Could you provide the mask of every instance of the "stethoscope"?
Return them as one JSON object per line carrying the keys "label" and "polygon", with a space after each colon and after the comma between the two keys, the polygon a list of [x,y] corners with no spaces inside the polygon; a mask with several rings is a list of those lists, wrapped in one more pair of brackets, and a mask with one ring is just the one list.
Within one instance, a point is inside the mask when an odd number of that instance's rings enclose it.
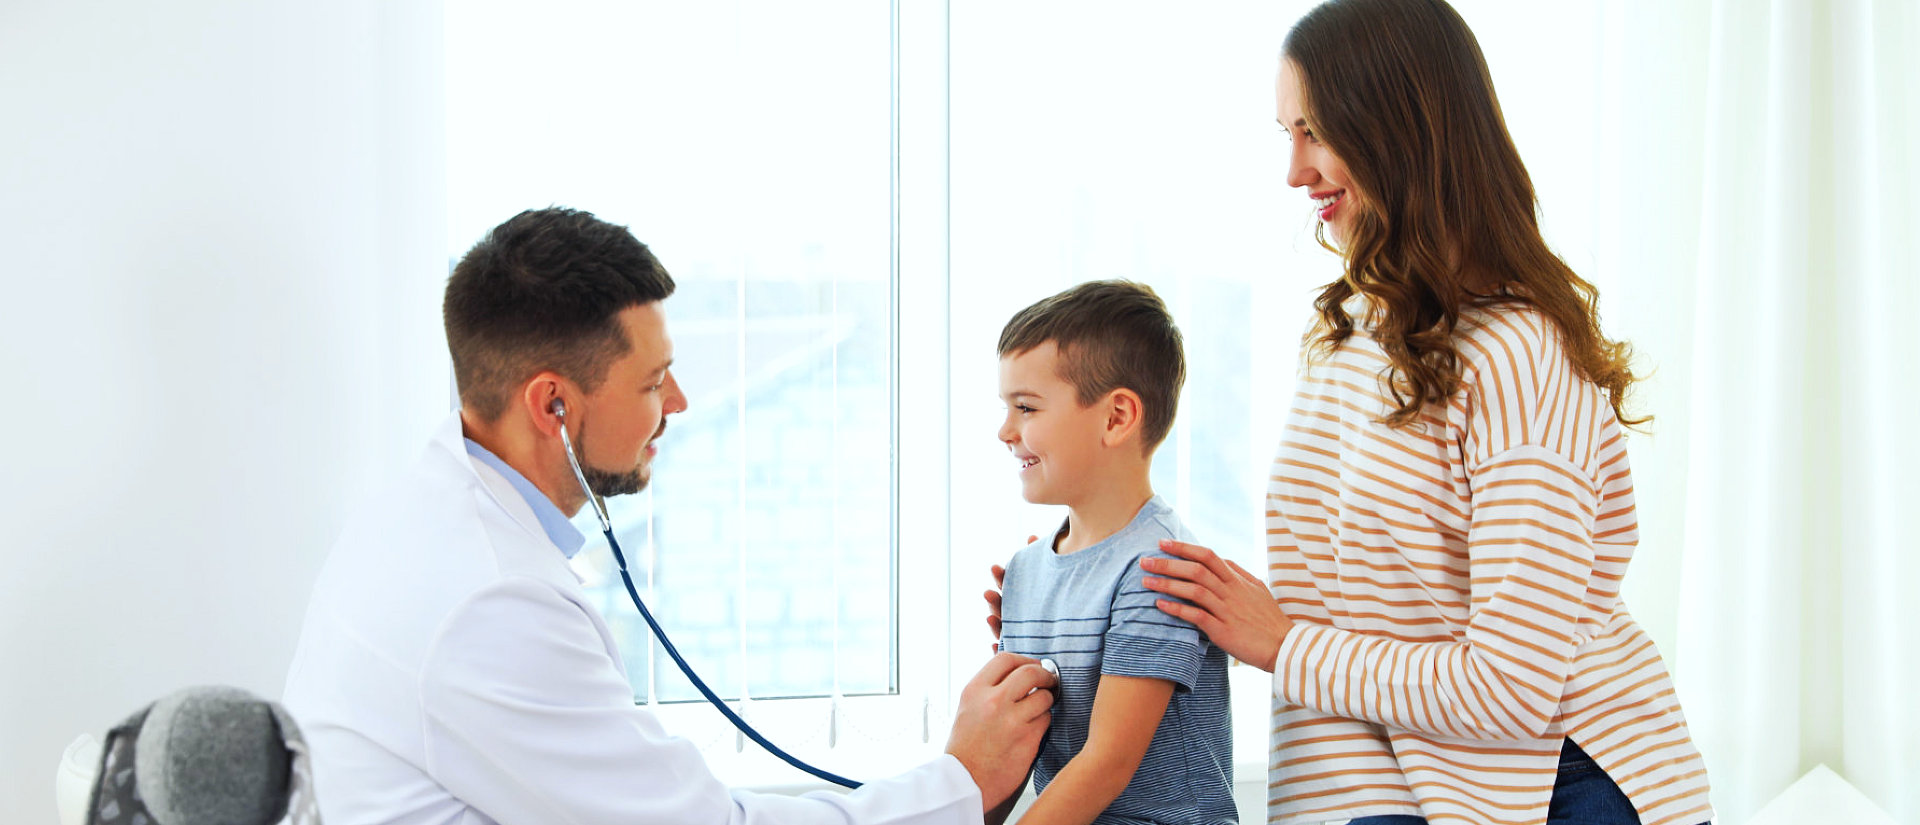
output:
{"label": "stethoscope", "polygon": [[619,568],[620,574],[633,603],[664,649],[699,692],[745,736],[790,765],[816,777],[849,788],[859,788],[860,783],[817,768],[794,757],[765,738],[730,708],[695,672],[674,646],[639,596],[619,545],[613,534],[610,520],[601,501],[588,484],[565,427],[565,407],[562,400],[556,398],[551,405],[552,412],[561,419],[560,435],[573,473],[592,507]]}

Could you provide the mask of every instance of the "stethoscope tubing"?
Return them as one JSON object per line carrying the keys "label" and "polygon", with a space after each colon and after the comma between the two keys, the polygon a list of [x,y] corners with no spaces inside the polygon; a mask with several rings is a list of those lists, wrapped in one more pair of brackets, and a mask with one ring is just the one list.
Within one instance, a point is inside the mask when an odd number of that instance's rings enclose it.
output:
{"label": "stethoscope tubing", "polygon": [[698,676],[672,643],[664,630],[645,605],[638,593],[621,550],[611,530],[607,528],[605,535],[617,563],[626,590],[635,606],[667,653],[697,690],[743,734],[770,753],[796,768],[823,780],[852,789],[860,787],[861,783],[815,767],[795,757],[769,741],[737,714]]}
{"label": "stethoscope tubing", "polygon": [[564,425],[565,407],[557,398],[552,405],[553,412],[563,419],[559,432],[572,470],[597,517],[617,564],[624,586],[634,605],[664,649],[696,689],[745,736],[789,765],[823,780],[852,789],[860,787],[860,783],[817,768],[791,755],[768,740],[729,707],[696,673],[680,653],[639,596],[603,505],[588,483]]}

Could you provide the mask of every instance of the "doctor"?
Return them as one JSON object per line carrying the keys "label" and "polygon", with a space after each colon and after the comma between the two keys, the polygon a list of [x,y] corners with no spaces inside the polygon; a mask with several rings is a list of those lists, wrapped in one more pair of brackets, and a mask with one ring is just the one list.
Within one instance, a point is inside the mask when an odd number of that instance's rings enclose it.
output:
{"label": "doctor", "polygon": [[710,773],[693,745],[667,734],[652,714],[635,705],[613,637],[565,562],[585,541],[566,519],[586,503],[563,450],[559,428],[566,425],[595,491],[605,496],[636,492],[647,485],[655,440],[686,401],[671,372],[673,354],[662,306],[675,284],[647,249],[626,230],[579,211],[556,208],[524,212],[491,231],[457,265],[447,285],[443,314],[463,410],[446,421],[417,462],[346,527],[317,580],[284,696],[310,743],[322,818],[330,825],[381,823],[543,825],[551,823],[981,823],[984,809],[1010,797],[1024,779],[1049,717],[1052,677],[1032,660],[1003,653],[990,661],[963,690],[945,756],[845,795],[821,793],[795,798],[730,791]]}

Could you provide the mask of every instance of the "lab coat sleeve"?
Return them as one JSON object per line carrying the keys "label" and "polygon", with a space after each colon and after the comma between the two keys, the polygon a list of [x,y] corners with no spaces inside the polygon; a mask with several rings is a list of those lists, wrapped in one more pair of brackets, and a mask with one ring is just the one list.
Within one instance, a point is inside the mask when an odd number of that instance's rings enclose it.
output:
{"label": "lab coat sleeve", "polygon": [[977,825],[982,821],[980,795],[964,768],[951,755],[845,795],[823,792],[798,798],[729,791],[708,769],[698,751],[687,741],[667,734],[652,714],[634,704],[630,687],[585,608],[538,579],[509,577],[477,592],[449,615],[426,659],[420,685],[428,772],[449,791],[502,825],[643,825],[647,823],[783,823],[849,825]]}

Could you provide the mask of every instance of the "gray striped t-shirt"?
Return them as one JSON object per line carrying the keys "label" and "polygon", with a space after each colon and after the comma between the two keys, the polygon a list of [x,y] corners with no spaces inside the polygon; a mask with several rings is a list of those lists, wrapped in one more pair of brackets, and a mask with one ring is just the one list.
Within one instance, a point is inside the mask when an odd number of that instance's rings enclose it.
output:
{"label": "gray striped t-shirt", "polygon": [[1095,822],[1104,825],[1144,823],[1237,823],[1232,791],[1230,707],[1225,655],[1190,624],[1163,613],[1153,605],[1160,595],[1143,587],[1139,558],[1166,555],[1157,550],[1160,539],[1191,540],[1191,535],[1163,500],[1154,496],[1125,528],[1095,545],[1064,556],[1053,552],[1051,536],[1017,552],[1007,567],[1003,590],[1003,647],[1010,652],[1053,659],[1061,671],[1052,720],[1034,767],[1035,792],[1041,792],[1086,742],[1096,689],[1102,674],[1166,679],[1177,687],[1142,762],[1123,792]]}

